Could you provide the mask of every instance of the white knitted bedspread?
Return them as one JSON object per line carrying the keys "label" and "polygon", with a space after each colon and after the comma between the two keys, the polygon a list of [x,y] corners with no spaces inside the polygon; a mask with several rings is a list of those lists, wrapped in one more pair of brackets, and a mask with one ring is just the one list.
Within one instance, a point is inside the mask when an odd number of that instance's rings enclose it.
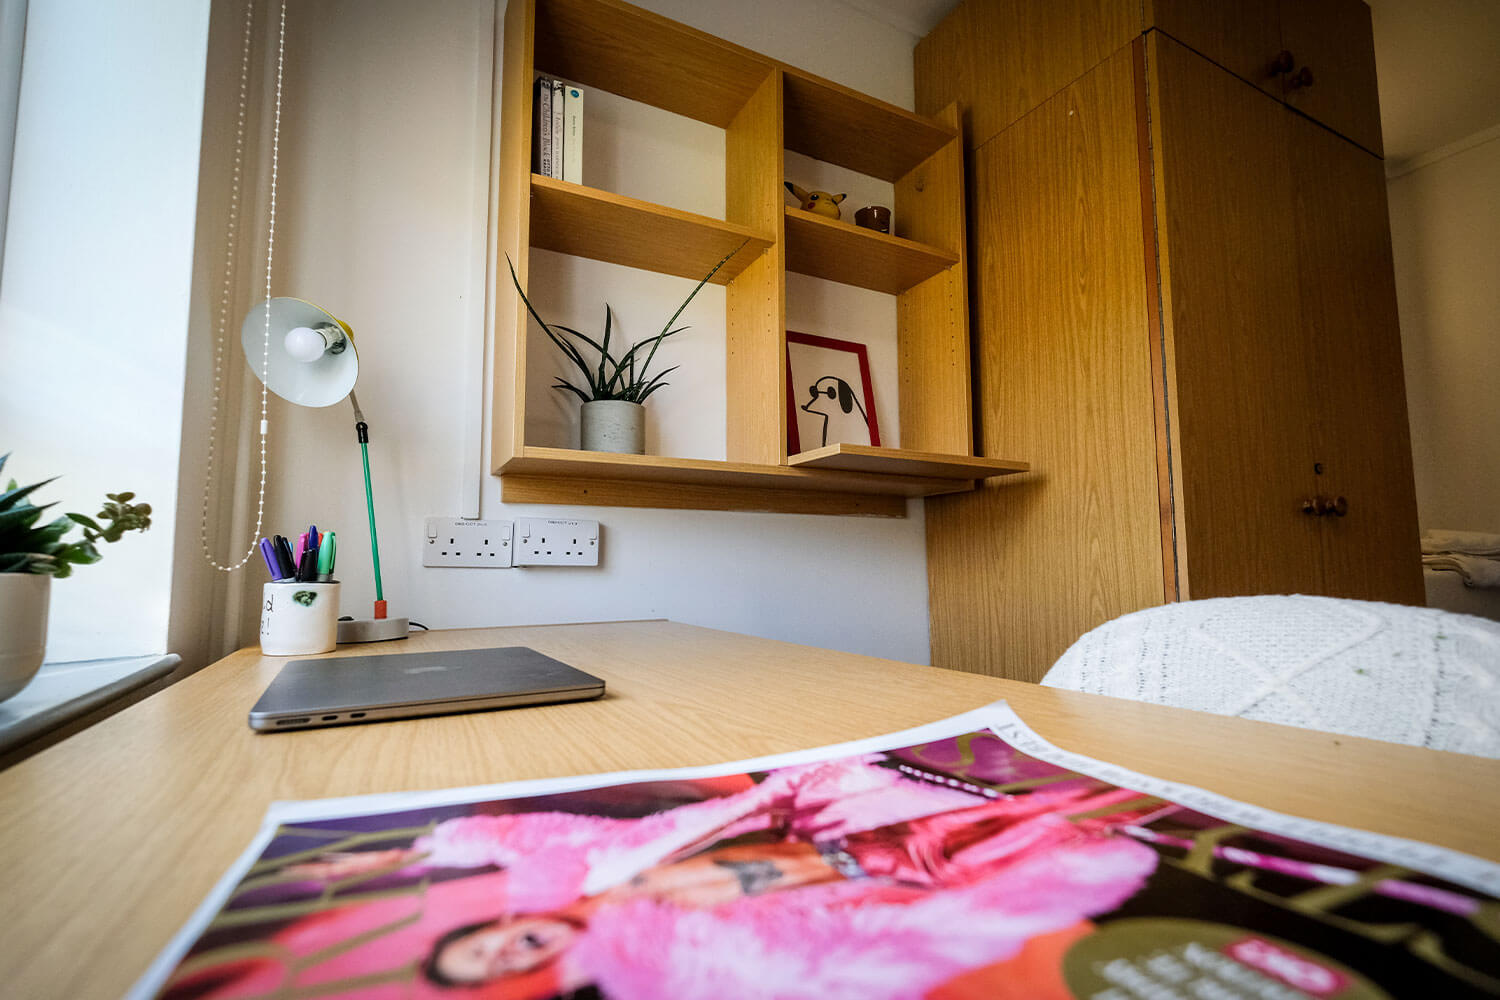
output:
{"label": "white knitted bedspread", "polygon": [[1260,596],[1181,602],[1122,616],[1085,634],[1061,657],[1041,681],[1045,685],[1470,754],[1500,758],[1500,623],[1439,610],[1380,603],[1305,596]]}

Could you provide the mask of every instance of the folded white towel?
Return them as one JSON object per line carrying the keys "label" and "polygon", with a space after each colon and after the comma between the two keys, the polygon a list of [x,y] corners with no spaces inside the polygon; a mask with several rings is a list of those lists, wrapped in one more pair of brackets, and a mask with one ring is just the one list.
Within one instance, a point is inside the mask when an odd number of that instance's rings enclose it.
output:
{"label": "folded white towel", "polygon": [[1495,559],[1456,553],[1424,554],[1422,561],[1424,568],[1453,571],[1460,574],[1466,586],[1480,588],[1500,588],[1500,559]]}
{"label": "folded white towel", "polygon": [[1500,534],[1467,531],[1436,529],[1429,529],[1423,532],[1421,543],[1423,554],[1452,553],[1492,557],[1500,557]]}

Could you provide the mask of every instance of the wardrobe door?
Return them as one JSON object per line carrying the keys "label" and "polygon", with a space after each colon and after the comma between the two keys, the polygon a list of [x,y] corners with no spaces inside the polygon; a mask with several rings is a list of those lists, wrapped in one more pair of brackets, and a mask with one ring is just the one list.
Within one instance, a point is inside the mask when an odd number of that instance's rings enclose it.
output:
{"label": "wardrobe door", "polygon": [[1138,46],[1127,47],[974,152],[971,174],[976,405],[982,455],[1024,454],[1036,470],[965,494],[930,498],[926,503],[932,660],[935,665],[1035,681],[1082,633],[1119,615],[1162,603],[1164,597],[1142,207],[1142,168],[1137,129]]}
{"label": "wardrobe door", "polygon": [[916,109],[921,114],[934,115],[955,100],[963,107],[965,140],[971,149],[981,145],[1128,44],[1142,32],[1139,5],[1112,0],[964,0],[914,50]]}
{"label": "wardrobe door", "polygon": [[1291,116],[1297,201],[1296,240],[1303,323],[1319,398],[1314,445],[1319,494],[1343,502],[1319,519],[1324,571],[1322,594],[1420,605],[1425,604],[1411,452],[1392,263],[1383,161],[1310,122]]}
{"label": "wardrobe door", "polygon": [[1152,77],[1153,139],[1168,367],[1173,469],[1178,505],[1178,553],[1183,597],[1200,598],[1243,594],[1315,592],[1320,584],[1318,518],[1302,514],[1301,504],[1311,491],[1314,396],[1301,328],[1288,125],[1294,117],[1277,101],[1159,33],[1151,33],[1148,49]]}
{"label": "wardrobe door", "polygon": [[1282,49],[1277,0],[1148,0],[1147,26],[1157,28],[1237,75],[1279,98],[1282,94],[1282,77],[1288,68],[1277,61]]}
{"label": "wardrobe door", "polygon": [[1286,103],[1379,156],[1383,152],[1370,10],[1362,0],[1280,0],[1282,45],[1294,57],[1296,68],[1282,77]]}

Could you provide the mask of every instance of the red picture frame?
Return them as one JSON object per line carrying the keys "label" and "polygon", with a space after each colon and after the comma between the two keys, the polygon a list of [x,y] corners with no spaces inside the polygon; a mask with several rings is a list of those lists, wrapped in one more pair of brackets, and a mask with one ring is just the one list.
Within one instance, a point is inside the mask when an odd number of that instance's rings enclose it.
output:
{"label": "red picture frame", "polygon": [[[787,331],[785,356],[788,454],[793,454],[835,443],[865,443],[856,433],[852,442],[847,431],[856,425],[852,419],[857,412],[868,432],[868,444],[878,447],[880,443],[878,423],[874,402],[873,384],[866,345],[812,334]],[[822,441],[803,441],[798,425],[798,411],[824,416]],[[857,364],[860,397],[854,397],[850,367],[851,360]],[[830,404],[827,411],[809,410],[810,406],[825,394]],[[817,352],[835,352],[827,356],[827,367],[814,363],[813,370],[808,368],[808,362],[817,360]],[[831,427],[832,419],[842,416],[852,418],[841,427]],[[794,372],[793,345],[812,350],[797,351],[799,358]]]}

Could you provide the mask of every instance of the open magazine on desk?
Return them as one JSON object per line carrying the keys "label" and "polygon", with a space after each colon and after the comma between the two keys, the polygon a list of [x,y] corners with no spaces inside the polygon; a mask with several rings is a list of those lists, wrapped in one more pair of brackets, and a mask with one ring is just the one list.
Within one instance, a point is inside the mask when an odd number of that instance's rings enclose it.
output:
{"label": "open magazine on desk", "polygon": [[1289,817],[1060,750],[1038,737],[1002,702],[893,736],[721,766],[513,783],[488,787],[275,805],[253,843],[136,986],[133,995],[170,997],[353,996],[373,998],[686,997],[1175,1000],[1500,996],[1500,866],[1441,848]]}

